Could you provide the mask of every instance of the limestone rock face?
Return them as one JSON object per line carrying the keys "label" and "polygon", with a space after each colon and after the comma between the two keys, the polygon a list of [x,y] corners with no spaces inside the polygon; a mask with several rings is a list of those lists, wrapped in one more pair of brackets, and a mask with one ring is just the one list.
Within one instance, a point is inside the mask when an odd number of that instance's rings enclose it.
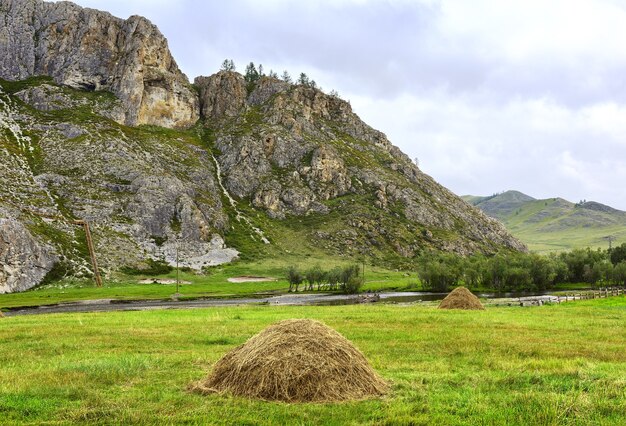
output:
{"label": "limestone rock face", "polygon": [[246,97],[246,87],[244,79],[240,74],[234,72],[222,71],[209,77],[197,77],[194,82],[198,88],[201,101],[201,110],[202,116],[210,120],[218,120],[223,118],[236,116],[242,109],[245,105]]}
{"label": "limestone rock face", "polygon": [[14,219],[0,216],[0,293],[7,293],[26,290],[38,284],[53,267],[59,259],[52,248],[36,240],[20,222]]}
{"label": "limestone rock face", "polygon": [[[201,146],[198,137],[190,133],[158,128],[130,128],[100,117],[97,111],[109,111],[108,106],[117,102],[110,94],[79,91],[46,83],[33,83],[14,93],[6,93],[0,83],[0,210],[10,211],[12,220],[5,223],[5,235],[23,238],[24,244],[12,244],[12,259],[0,259],[0,270],[5,264],[13,277],[17,262],[22,265],[22,257],[47,267],[48,252],[57,254],[59,260],[70,275],[90,277],[92,273],[81,228],[71,224],[75,218],[89,221],[99,263],[105,274],[125,266],[140,267],[148,257],[175,264],[177,248],[183,265],[197,268],[227,262],[237,257],[238,252],[224,243],[224,235],[229,226],[229,219],[223,207],[212,154]],[[39,282],[45,273],[14,284],[15,277],[5,291],[23,290]],[[26,106],[18,99],[30,104],[34,109]]]}
{"label": "limestone rock face", "polygon": [[321,199],[326,200],[346,194],[351,187],[351,183],[346,166],[336,150],[330,146],[323,145],[313,151],[310,169],[304,172],[309,182],[309,186],[319,195]]}
{"label": "limestone rock face", "polygon": [[171,55],[166,40],[156,27],[143,17],[133,16],[126,20],[116,18],[108,13],[80,7],[70,2],[49,3],[38,0],[0,0],[0,9],[4,19],[0,20],[0,77],[9,80],[22,80],[30,76],[45,75],[52,76],[57,83],[85,90],[109,90],[121,100],[124,107],[124,123],[129,125],[150,124],[168,127],[185,127],[195,123],[198,117],[197,97]]}
{"label": "limestone rock face", "polygon": [[[71,96],[66,89],[48,84],[41,84],[43,85],[28,88],[16,93],[15,96],[36,109],[42,111],[55,111],[69,108],[86,107],[90,108],[97,114],[111,119],[119,123],[124,123],[126,119],[124,107],[120,100],[112,97],[105,102],[91,102],[86,98],[78,99]],[[79,135],[69,136],[74,137]]]}
{"label": "limestone rock face", "polygon": [[467,254],[482,250],[491,251],[503,246],[516,250],[525,250],[523,244],[511,237],[501,224],[490,219],[464,202],[424,173],[382,133],[365,124],[353,111],[348,102],[311,87],[290,84],[274,78],[261,77],[248,94],[243,76],[235,72],[220,72],[210,77],[199,77],[195,81],[200,90],[200,104],[208,126],[213,130],[225,188],[238,199],[250,199],[252,206],[265,210],[270,218],[283,219],[291,215],[296,216],[342,212],[346,228],[340,233],[326,233],[317,229],[311,236],[323,246],[349,252],[356,250],[360,254],[371,254],[383,246],[389,247],[402,257],[411,258],[429,247]]}

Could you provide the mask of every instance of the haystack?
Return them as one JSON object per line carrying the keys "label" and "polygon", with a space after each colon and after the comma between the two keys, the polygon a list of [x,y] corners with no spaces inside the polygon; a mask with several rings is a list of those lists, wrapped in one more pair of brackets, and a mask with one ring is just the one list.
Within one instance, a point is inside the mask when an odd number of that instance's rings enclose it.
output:
{"label": "haystack", "polygon": [[444,298],[439,305],[439,309],[454,309],[477,310],[485,310],[480,300],[465,287],[457,287]]}
{"label": "haystack", "polygon": [[383,395],[387,389],[387,385],[371,367],[362,353],[349,341],[340,334],[321,322],[305,319],[292,319],[275,323],[251,338],[244,344],[234,349],[218,361],[209,377],[191,387],[203,393],[228,393],[234,395],[272,401],[297,402],[329,402],[366,399]]}

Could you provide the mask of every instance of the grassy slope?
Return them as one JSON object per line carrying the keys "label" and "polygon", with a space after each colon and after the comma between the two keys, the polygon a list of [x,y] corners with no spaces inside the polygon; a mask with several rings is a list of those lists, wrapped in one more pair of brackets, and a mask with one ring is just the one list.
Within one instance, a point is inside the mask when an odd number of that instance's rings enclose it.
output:
{"label": "grassy slope", "polygon": [[[603,238],[608,235],[613,235],[617,244],[626,241],[626,222],[615,224],[616,219],[611,214],[600,212],[585,212],[584,209],[564,207],[558,200],[550,199],[548,200],[539,200],[527,203],[515,213],[504,219],[504,223],[513,234],[529,245],[530,249],[538,252],[561,251],[576,248],[590,247],[594,248],[598,247],[607,248],[609,243]],[[541,220],[536,220],[539,215],[547,215]],[[613,223],[606,225],[601,225],[602,222]],[[559,204],[554,208],[550,207],[555,204]],[[580,213],[590,213],[588,216]]]}
{"label": "grassy slope", "polygon": [[[498,197],[504,196],[506,201],[506,192],[489,200],[490,215],[502,221],[510,232],[526,244],[532,251],[539,252],[562,251],[576,248],[593,247],[608,248],[608,242],[604,237],[610,235],[615,236],[615,243],[626,242],[626,216],[621,213],[613,213],[590,210],[575,206],[574,204],[558,198],[522,202],[519,207],[511,211],[507,209],[497,210]],[[480,197],[463,196],[465,200],[472,203],[472,198],[480,199]],[[482,207],[479,201],[477,206]]]}
{"label": "grassy slope", "polygon": [[[325,307],[237,307],[195,310],[56,315],[4,318],[0,320],[0,414],[6,423],[152,424],[156,423],[229,424],[594,424],[626,424],[626,382],[624,378],[626,301],[625,297],[532,308],[489,308],[483,312],[443,311],[418,306],[384,305]],[[319,319],[338,330],[357,345],[383,377],[391,382],[394,390],[386,399],[340,404],[314,404],[292,405],[254,401],[226,396],[202,396],[187,392],[187,385],[204,377],[220,356],[276,320],[300,317]]]}

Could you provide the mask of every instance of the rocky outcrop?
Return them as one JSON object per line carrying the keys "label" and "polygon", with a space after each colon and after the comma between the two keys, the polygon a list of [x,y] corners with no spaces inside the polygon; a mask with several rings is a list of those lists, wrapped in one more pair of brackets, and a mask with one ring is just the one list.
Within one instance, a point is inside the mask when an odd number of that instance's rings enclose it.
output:
{"label": "rocky outcrop", "polygon": [[[407,156],[389,142],[385,135],[362,122],[346,101],[311,87],[290,84],[274,78],[262,77],[248,93],[243,77],[239,73],[223,71],[212,76],[196,78],[195,82],[200,92],[200,102],[207,126],[213,129],[225,186],[237,198],[250,199],[253,206],[265,210],[271,218],[283,219],[289,215],[296,216],[331,212],[327,202],[345,197],[359,196],[345,202],[349,233],[342,237],[331,236],[315,231],[322,241],[338,237],[334,247],[351,245],[357,250],[370,252],[384,242],[402,257],[411,257],[430,247],[466,254],[481,250],[492,251],[504,246],[516,250],[525,250],[523,244],[511,237],[502,225],[474,209],[419,170]],[[351,203],[369,203],[373,209],[348,208]],[[390,216],[397,218],[386,226],[381,224]],[[369,218],[355,217],[365,209]],[[410,226],[401,225],[406,221]]]}
{"label": "rocky outcrop", "polygon": [[33,237],[29,231],[18,221],[14,219],[0,216],[0,293],[7,293],[26,290],[40,283],[55,264],[59,260],[52,247],[43,244]]}
{"label": "rocky outcrop", "polygon": [[313,150],[310,167],[303,167],[301,170],[303,175],[307,178],[310,188],[323,200],[328,200],[346,194],[351,187],[351,182],[347,169],[343,160],[332,146],[322,145]]}
{"label": "rocky outcrop", "polygon": [[198,77],[193,81],[199,92],[200,106],[202,115],[206,120],[216,121],[237,116],[245,106],[246,96],[246,85],[243,76],[234,72],[222,71],[209,77]]}
{"label": "rocky outcrop", "polygon": [[[7,94],[0,84],[0,208],[10,209],[16,219],[7,226],[17,223],[29,232],[36,241],[43,241],[57,253],[65,268],[73,275],[91,276],[89,259],[86,255],[85,238],[72,222],[77,219],[89,221],[99,262],[105,274],[125,266],[140,267],[146,258],[160,259],[175,264],[177,250],[181,266],[199,268],[230,261],[238,256],[238,251],[224,244],[224,236],[230,225],[228,216],[224,210],[211,153],[200,146],[197,136],[159,128],[129,128],[98,117],[97,111],[107,110],[111,102],[117,102],[110,94],[78,91],[45,82],[20,85],[23,89]],[[32,257],[33,243],[15,247],[23,250],[23,256]],[[34,107],[28,109],[18,98]],[[37,280],[30,280],[25,285],[37,284]]]}
{"label": "rocky outcrop", "polygon": [[[124,107],[121,101],[116,98],[109,99],[105,102],[92,102],[85,98],[77,98],[68,93],[66,89],[48,84],[41,84],[43,85],[28,88],[18,92],[14,95],[34,108],[41,111],[55,111],[64,109],[73,108],[87,107],[91,108],[94,113],[113,120],[119,123],[124,123],[126,119]],[[68,138],[74,137],[79,135],[68,135]]]}
{"label": "rocky outcrop", "polygon": [[22,80],[30,76],[45,75],[52,76],[57,83],[84,90],[109,90],[121,100],[124,107],[124,123],[129,125],[150,124],[168,127],[185,127],[195,123],[198,117],[197,97],[171,55],[166,40],[156,27],[144,18],[137,16],[124,20],[114,17],[108,13],[80,7],[70,2],[60,2],[50,3],[39,0],[0,0],[0,10],[4,19],[0,20],[0,77],[9,80]]}

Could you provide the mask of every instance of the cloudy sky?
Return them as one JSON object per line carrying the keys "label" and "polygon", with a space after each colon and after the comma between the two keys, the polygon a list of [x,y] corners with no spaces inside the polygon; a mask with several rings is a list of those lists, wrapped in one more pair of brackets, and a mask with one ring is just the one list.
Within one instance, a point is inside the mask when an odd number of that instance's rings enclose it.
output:
{"label": "cloudy sky", "polygon": [[626,47],[626,2],[619,0],[307,0],[206,0],[75,0],[80,5],[102,9],[124,18],[136,13],[147,17],[163,31],[179,65],[189,78],[216,72],[224,58],[232,58],[241,72],[249,61],[277,71],[287,70],[294,76],[304,71],[327,91],[334,89],[351,102],[354,110],[369,124],[386,133],[390,140],[418,162],[421,169],[458,194],[486,195],[514,188],[537,198],[560,196],[573,201],[594,200],[626,210]]}

